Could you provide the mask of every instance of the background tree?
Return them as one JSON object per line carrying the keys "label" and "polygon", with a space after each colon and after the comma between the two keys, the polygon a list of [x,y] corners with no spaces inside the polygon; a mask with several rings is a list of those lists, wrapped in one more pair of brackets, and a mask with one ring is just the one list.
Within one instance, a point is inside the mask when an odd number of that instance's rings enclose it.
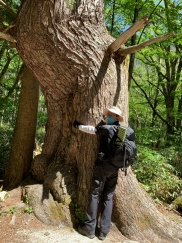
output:
{"label": "background tree", "polygon": [[37,117],[37,113],[39,96],[39,87],[38,83],[35,78],[32,74],[27,67],[23,67],[21,75],[21,88],[18,112],[11,148],[9,161],[6,170],[4,183],[4,187],[10,190],[18,186],[30,173],[30,169],[32,161],[33,156],[33,152],[35,137]]}

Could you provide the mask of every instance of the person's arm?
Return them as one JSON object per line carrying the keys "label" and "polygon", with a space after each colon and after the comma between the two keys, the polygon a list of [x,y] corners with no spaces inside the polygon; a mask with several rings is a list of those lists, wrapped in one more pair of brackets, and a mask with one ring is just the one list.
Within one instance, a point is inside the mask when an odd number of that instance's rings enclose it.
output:
{"label": "person's arm", "polygon": [[79,122],[75,120],[73,124],[73,125],[75,128],[79,128],[80,131],[85,132],[91,134],[97,134],[95,133],[96,131],[96,130],[94,126],[86,125],[84,125]]}
{"label": "person's arm", "polygon": [[113,130],[111,125],[100,125],[95,127],[90,125],[84,125],[79,122],[76,119],[73,124],[73,125],[75,128],[79,128],[80,131],[85,132],[90,134],[103,135],[109,135],[109,131],[110,129]]}
{"label": "person's arm", "polygon": [[79,125],[78,127],[80,131],[85,132],[91,134],[97,134],[95,133],[96,131],[96,130],[94,126],[86,125]]}

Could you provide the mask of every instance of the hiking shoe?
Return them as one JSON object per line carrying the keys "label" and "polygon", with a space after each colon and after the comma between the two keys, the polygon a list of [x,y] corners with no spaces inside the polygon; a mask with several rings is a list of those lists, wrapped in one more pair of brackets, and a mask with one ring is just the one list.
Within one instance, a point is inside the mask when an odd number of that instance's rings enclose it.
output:
{"label": "hiking shoe", "polygon": [[78,228],[78,232],[83,235],[87,236],[88,238],[93,239],[95,237],[95,233],[93,232],[89,232],[87,228],[85,227],[87,226],[80,226],[79,224]]}
{"label": "hiking shoe", "polygon": [[100,232],[99,239],[101,240],[105,240],[105,239],[107,235],[107,234]]}

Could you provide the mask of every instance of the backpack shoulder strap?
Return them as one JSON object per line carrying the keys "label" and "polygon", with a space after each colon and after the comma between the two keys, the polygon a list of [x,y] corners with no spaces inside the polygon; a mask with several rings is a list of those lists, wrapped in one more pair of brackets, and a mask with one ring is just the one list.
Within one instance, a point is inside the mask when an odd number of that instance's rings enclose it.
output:
{"label": "backpack shoulder strap", "polygon": [[121,145],[124,140],[125,140],[127,131],[127,128],[123,127],[119,127],[118,134],[117,132],[117,137],[115,141],[116,144]]}

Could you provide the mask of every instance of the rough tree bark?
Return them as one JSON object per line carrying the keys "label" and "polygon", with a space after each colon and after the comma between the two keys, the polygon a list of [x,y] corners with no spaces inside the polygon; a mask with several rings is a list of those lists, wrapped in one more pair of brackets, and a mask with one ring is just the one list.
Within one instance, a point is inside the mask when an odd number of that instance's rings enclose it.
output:
{"label": "rough tree bark", "polygon": [[[39,201],[44,206],[40,209],[46,213],[39,216],[47,222],[56,223],[61,220],[66,222],[70,220],[73,215],[71,209],[74,204],[79,202],[82,208],[86,208],[88,195],[94,162],[97,154],[98,140],[94,136],[82,133],[71,127],[75,118],[83,123],[94,125],[100,122],[103,110],[106,106],[117,105],[122,109],[124,117],[124,123],[127,124],[128,118],[128,84],[127,59],[118,57],[116,52],[119,48],[137,29],[125,33],[123,39],[113,43],[114,39],[109,35],[104,25],[103,0],[78,0],[73,4],[68,5],[69,1],[51,0],[25,0],[18,15],[16,26],[16,34],[17,48],[26,65],[31,69],[40,83],[44,93],[48,111],[48,121],[46,127],[46,134],[42,154],[36,157],[32,166],[32,173],[37,180],[44,181],[43,188],[39,186],[43,192],[35,195],[36,190],[29,190],[32,198],[39,198],[33,202],[35,206]],[[120,175],[115,201],[113,219],[117,224],[119,230],[129,238],[136,239],[142,242],[169,243],[173,237],[172,242],[176,243],[182,241],[182,234],[179,226],[170,223],[170,230],[166,226],[168,220],[162,216],[158,217],[158,212],[154,205],[141,189],[131,170],[128,176]],[[58,207],[54,221],[52,209]],[[111,57],[114,51],[116,60]],[[34,209],[38,216],[39,210]],[[53,204],[48,203],[49,198]],[[61,210],[61,216],[57,214]]]}

